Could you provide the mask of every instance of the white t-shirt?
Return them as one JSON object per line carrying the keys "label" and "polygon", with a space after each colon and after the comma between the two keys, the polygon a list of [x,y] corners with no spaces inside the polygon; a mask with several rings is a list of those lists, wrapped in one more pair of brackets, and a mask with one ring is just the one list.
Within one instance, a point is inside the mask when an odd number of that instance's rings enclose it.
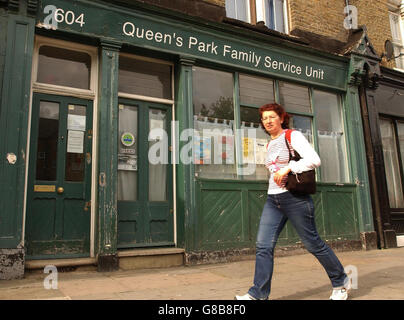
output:
{"label": "white t-shirt", "polygon": [[273,174],[283,167],[289,167],[293,173],[299,173],[311,170],[320,166],[321,165],[321,161],[317,153],[300,131],[293,130],[291,134],[291,145],[295,151],[297,151],[302,158],[298,161],[289,161],[289,151],[285,139],[285,134],[286,130],[284,130],[282,134],[276,138],[269,141],[267,148],[266,166],[270,173],[268,190],[268,194],[278,194],[288,191],[285,187],[287,179],[287,174],[283,179],[280,186],[274,182]]}

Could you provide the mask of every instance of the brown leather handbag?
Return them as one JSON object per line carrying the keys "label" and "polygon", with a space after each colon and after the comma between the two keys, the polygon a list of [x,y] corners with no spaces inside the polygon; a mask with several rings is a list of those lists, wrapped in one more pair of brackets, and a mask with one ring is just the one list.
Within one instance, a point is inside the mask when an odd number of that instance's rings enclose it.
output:
{"label": "brown leather handbag", "polygon": [[[309,194],[316,194],[316,186],[315,169],[307,171],[300,173],[295,173],[289,172],[288,177],[286,184],[286,189],[290,192],[294,194],[298,194],[302,195]],[[297,151],[295,151],[291,145],[290,138],[292,129],[285,133],[285,141],[289,151],[289,160],[300,161],[301,157]],[[292,155],[291,149],[292,150],[294,155]]]}

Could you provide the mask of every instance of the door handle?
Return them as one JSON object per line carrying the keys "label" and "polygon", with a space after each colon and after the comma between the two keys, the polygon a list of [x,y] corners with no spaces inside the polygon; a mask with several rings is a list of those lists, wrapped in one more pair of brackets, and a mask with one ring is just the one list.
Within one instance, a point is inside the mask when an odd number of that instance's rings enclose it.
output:
{"label": "door handle", "polygon": [[57,190],[58,195],[59,194],[63,194],[64,190],[64,188],[62,187],[58,187]]}

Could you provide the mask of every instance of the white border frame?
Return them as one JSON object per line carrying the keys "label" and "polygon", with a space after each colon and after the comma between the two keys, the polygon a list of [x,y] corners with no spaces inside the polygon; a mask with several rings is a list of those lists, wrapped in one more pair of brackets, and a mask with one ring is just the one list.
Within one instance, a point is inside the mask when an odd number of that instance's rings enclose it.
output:
{"label": "white border frame", "polygon": [[[97,192],[98,190],[97,186],[98,178],[97,180],[98,160],[97,154],[98,120],[98,79],[99,67],[98,48],[66,41],[35,35],[34,51],[32,60],[31,87],[28,120],[27,148],[26,163],[25,181],[23,227],[22,238],[22,242],[25,243],[25,224],[27,200],[28,177],[30,150],[30,140],[32,112],[32,99],[34,93],[56,94],[59,95],[70,96],[93,101],[93,122],[92,126],[93,130],[92,141],[92,162],[91,185],[90,238],[90,258],[95,257],[95,236]],[[91,59],[90,84],[90,89],[88,90],[67,87],[41,83],[36,82],[38,65],[39,48],[44,45],[58,47],[86,53],[90,55]]]}
{"label": "white border frame", "polygon": [[172,124],[171,128],[172,160],[173,186],[172,184],[173,192],[173,227],[174,243],[177,247],[177,222],[176,189],[176,165],[177,161],[176,156],[177,142],[175,133],[177,132],[175,117],[175,104],[174,100],[175,88],[175,67],[174,63],[168,61],[152,58],[142,56],[134,54],[123,52],[119,52],[120,56],[153,63],[167,65],[171,66],[171,95],[172,99],[165,99],[133,94],[118,92],[118,98],[123,98],[142,101],[151,102],[162,104],[170,105],[172,109]]}
{"label": "white border frame", "polygon": [[[263,21],[264,21],[266,25],[270,22],[269,19],[271,18],[266,16],[267,11],[268,1],[262,0],[255,0],[256,12],[256,22]],[[284,31],[278,31],[287,34],[289,34],[289,21],[288,8],[288,4],[287,0],[283,0],[282,5],[282,9],[284,24]],[[274,20],[274,23],[276,27],[277,24],[276,15],[274,15],[275,22]],[[277,31],[275,27],[274,31]],[[275,7],[276,3],[274,3]]]}

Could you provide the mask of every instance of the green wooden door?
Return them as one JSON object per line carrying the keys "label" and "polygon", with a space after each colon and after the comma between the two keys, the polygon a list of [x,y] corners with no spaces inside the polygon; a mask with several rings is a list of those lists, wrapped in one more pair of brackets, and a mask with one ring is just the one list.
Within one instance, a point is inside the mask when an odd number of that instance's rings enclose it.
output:
{"label": "green wooden door", "polygon": [[122,99],[119,101],[118,182],[117,186],[118,206],[118,248],[158,246],[173,245],[172,175],[171,158],[171,108],[166,105]]}
{"label": "green wooden door", "polygon": [[88,256],[90,251],[91,175],[92,156],[91,152],[92,138],[92,101],[69,97],[40,94],[34,94],[32,110],[30,155],[27,200],[25,242],[28,259],[80,257]]}

